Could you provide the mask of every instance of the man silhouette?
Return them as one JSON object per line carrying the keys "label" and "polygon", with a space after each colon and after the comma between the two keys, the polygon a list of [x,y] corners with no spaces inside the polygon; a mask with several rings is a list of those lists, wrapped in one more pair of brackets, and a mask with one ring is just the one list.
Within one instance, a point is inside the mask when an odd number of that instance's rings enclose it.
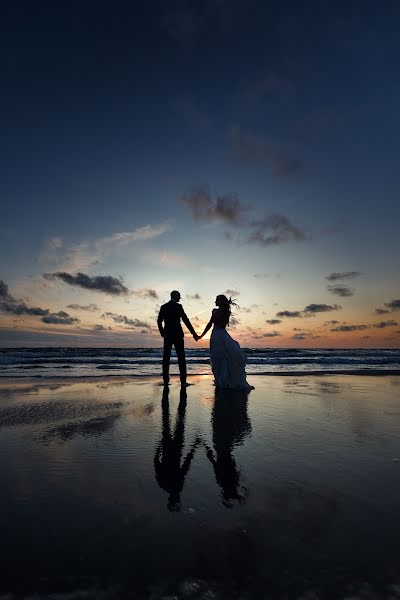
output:
{"label": "man silhouette", "polygon": [[167,303],[161,306],[158,317],[157,322],[160,334],[164,339],[163,360],[162,364],[163,368],[163,381],[166,386],[169,382],[169,368],[172,346],[176,347],[175,348],[178,360],[180,375],[180,380],[182,385],[188,385],[186,381],[187,377],[184,344],[184,334],[180,322],[181,318],[197,342],[199,338],[182,307],[179,301],[181,297],[179,291],[175,290],[171,292],[171,300]]}

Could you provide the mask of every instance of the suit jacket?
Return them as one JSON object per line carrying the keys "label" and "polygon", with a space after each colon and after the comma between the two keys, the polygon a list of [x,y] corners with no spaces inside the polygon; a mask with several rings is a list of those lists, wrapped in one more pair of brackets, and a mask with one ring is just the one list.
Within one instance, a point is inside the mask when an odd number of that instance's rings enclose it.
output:
{"label": "suit jacket", "polygon": [[161,336],[169,338],[183,338],[184,336],[180,321],[182,320],[193,335],[195,334],[195,331],[183,309],[182,305],[172,300],[161,306],[157,321],[158,326]]}

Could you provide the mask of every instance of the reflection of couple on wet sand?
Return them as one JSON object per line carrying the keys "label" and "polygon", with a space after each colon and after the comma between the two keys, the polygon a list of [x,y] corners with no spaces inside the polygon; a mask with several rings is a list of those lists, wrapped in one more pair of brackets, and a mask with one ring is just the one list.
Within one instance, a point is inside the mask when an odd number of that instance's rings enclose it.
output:
{"label": "reflection of couple on wet sand", "polygon": [[181,388],[174,433],[171,429],[169,405],[169,388],[165,386],[162,398],[162,437],[155,451],[154,462],[155,476],[160,487],[169,493],[168,510],[180,510],[180,495],[184,486],[185,479],[198,446],[203,443],[206,451],[206,455],[212,464],[216,481],[221,490],[222,503],[227,507],[232,507],[235,501],[241,503],[245,501],[248,491],[240,483],[240,472],[232,454],[234,447],[243,443],[245,436],[251,432],[251,426],[247,411],[247,391],[234,391],[216,390],[211,419],[213,448],[209,447],[199,436],[193,441],[185,458],[183,458],[187,395],[185,388]]}
{"label": "reflection of couple on wet sand", "polygon": [[184,322],[196,341],[200,339],[213,327],[210,342],[210,359],[216,387],[221,389],[244,390],[249,390],[253,388],[246,382],[245,364],[246,360],[238,342],[231,337],[226,330],[231,314],[231,305],[237,306],[231,299],[222,294],[217,296],[215,303],[217,308],[213,309],[210,320],[200,336],[198,336],[179,302],[181,297],[179,291],[171,291],[171,301],[161,306],[157,321],[158,327],[161,335],[164,339],[163,360],[163,381],[166,386],[169,382],[169,368],[172,346],[175,347],[178,360],[181,384],[187,386],[187,375],[184,345],[184,336],[180,321]]}

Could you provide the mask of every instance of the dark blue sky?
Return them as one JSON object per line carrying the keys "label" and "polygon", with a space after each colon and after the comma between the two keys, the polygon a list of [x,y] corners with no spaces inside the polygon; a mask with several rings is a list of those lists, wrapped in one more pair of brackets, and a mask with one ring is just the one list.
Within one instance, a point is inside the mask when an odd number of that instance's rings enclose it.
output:
{"label": "dark blue sky", "polygon": [[[58,264],[71,254],[71,248],[95,246],[98,239],[168,221],[171,233],[153,237],[152,248],[132,250],[129,271],[124,253],[88,266],[87,271],[135,279],[133,287],[146,286],[147,276],[140,257],[157,251],[192,257],[204,253],[204,264],[227,271],[226,254],[254,265],[254,271],[286,270],[289,279],[293,263],[307,281],[314,272],[316,289],[324,272],[360,270],[370,275],[368,291],[382,287],[382,303],[396,296],[399,209],[400,59],[400,6],[398,2],[283,2],[219,0],[151,2],[3,2],[0,11],[1,84],[0,109],[1,205],[0,250],[7,258],[3,273],[4,280],[38,301],[43,300],[25,286],[24,279],[39,280],[47,265],[49,243],[65,250]],[[242,206],[251,206],[251,222],[273,212],[283,216],[308,235],[285,238],[261,248],[234,240],[211,218],[199,223],[180,199],[198,188],[206,190],[213,203],[218,196],[233,195]],[[151,282],[154,287],[175,279],[173,271]],[[247,287],[238,271],[226,279]],[[134,268],[132,256],[142,265]]]}

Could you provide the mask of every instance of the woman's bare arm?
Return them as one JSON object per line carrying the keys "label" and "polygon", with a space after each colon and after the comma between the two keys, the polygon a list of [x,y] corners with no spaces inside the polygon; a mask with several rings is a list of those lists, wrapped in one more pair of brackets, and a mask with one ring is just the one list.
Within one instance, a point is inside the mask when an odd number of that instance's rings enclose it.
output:
{"label": "woman's bare arm", "polygon": [[209,330],[212,326],[214,322],[214,315],[213,313],[209,322],[206,326],[203,332],[199,337],[202,338]]}

